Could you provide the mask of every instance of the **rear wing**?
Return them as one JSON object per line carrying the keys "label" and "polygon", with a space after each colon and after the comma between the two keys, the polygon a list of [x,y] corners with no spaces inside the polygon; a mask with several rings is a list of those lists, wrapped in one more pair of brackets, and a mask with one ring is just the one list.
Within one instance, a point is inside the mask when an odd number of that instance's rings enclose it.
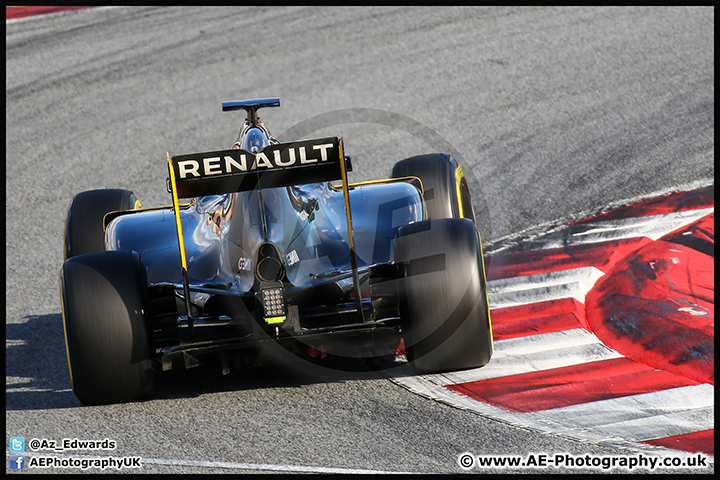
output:
{"label": "rear wing", "polygon": [[345,161],[342,149],[342,140],[336,137],[329,137],[320,139],[293,142],[270,145],[255,153],[239,149],[214,151],[168,157],[171,174],[171,186],[178,198],[196,197],[309,183],[317,183],[341,179],[345,171]]}
{"label": "rear wing", "polygon": [[182,274],[190,337],[193,342],[193,324],[186,256],[180,215],[179,198],[205,196],[310,183],[317,183],[341,179],[349,238],[350,256],[355,292],[355,298],[359,315],[363,318],[362,303],[353,234],[347,175],[347,167],[341,138],[330,137],[320,139],[293,142],[270,145],[255,153],[240,149],[215,151],[202,153],[173,156],[167,155],[170,180],[169,185],[172,195],[181,260]]}

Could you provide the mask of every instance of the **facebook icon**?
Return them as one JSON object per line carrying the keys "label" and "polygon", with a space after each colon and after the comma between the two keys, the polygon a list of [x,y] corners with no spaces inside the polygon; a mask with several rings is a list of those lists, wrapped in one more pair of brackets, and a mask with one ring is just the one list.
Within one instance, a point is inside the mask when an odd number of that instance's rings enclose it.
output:
{"label": "facebook icon", "polygon": [[13,470],[24,470],[24,456],[22,455],[11,455],[10,458],[10,469]]}

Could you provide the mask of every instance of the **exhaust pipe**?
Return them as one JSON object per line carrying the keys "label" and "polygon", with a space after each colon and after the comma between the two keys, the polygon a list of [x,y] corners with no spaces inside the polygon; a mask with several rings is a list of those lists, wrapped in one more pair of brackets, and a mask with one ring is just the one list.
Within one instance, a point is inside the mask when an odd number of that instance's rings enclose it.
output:
{"label": "exhaust pipe", "polygon": [[284,267],[280,253],[275,245],[271,243],[265,243],[260,246],[258,253],[255,274],[258,282],[273,282],[280,281],[283,277],[285,272]]}

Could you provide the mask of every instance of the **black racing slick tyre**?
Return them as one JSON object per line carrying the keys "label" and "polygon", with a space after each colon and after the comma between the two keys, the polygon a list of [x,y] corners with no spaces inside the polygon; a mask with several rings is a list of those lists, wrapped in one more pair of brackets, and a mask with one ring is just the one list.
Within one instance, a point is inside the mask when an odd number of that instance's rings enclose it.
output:
{"label": "black racing slick tyre", "polygon": [[416,177],[421,180],[423,188],[423,196],[425,201],[426,219],[455,218],[467,218],[475,222],[473,207],[467,183],[462,168],[454,158],[447,154],[436,153],[414,156],[398,162],[394,165],[391,174],[391,178]]}
{"label": "black racing slick tyre", "polygon": [[394,248],[395,262],[401,269],[402,275],[399,281],[399,301],[403,339],[408,360],[418,372],[427,373],[446,372],[481,367],[490,360],[493,349],[493,342],[481,245],[478,232],[470,219],[440,219],[420,222],[400,227]]}
{"label": "black racing slick tyre", "polygon": [[139,255],[131,251],[107,251],[72,257],[64,262],[61,274],[61,291],[63,320],[68,362],[73,392],[81,402],[88,405],[118,403],[139,400],[153,395],[156,387],[156,376],[153,367],[154,350],[151,342],[152,336],[146,316],[148,302],[146,272]]}
{"label": "black racing slick tyre", "polygon": [[64,247],[64,255],[65,259],[83,254],[105,251],[103,218],[109,212],[139,208],[140,204],[133,192],[121,189],[100,189],[83,192],[74,197],[68,209],[65,224]]}

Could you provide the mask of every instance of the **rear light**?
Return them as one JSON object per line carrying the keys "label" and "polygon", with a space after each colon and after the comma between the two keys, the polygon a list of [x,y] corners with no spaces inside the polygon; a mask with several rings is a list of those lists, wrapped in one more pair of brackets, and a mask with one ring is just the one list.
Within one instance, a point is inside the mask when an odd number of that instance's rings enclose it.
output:
{"label": "rear light", "polygon": [[261,285],[260,290],[260,299],[263,310],[263,316],[267,324],[271,325],[283,323],[287,317],[287,304],[283,285],[279,282],[266,282]]}

